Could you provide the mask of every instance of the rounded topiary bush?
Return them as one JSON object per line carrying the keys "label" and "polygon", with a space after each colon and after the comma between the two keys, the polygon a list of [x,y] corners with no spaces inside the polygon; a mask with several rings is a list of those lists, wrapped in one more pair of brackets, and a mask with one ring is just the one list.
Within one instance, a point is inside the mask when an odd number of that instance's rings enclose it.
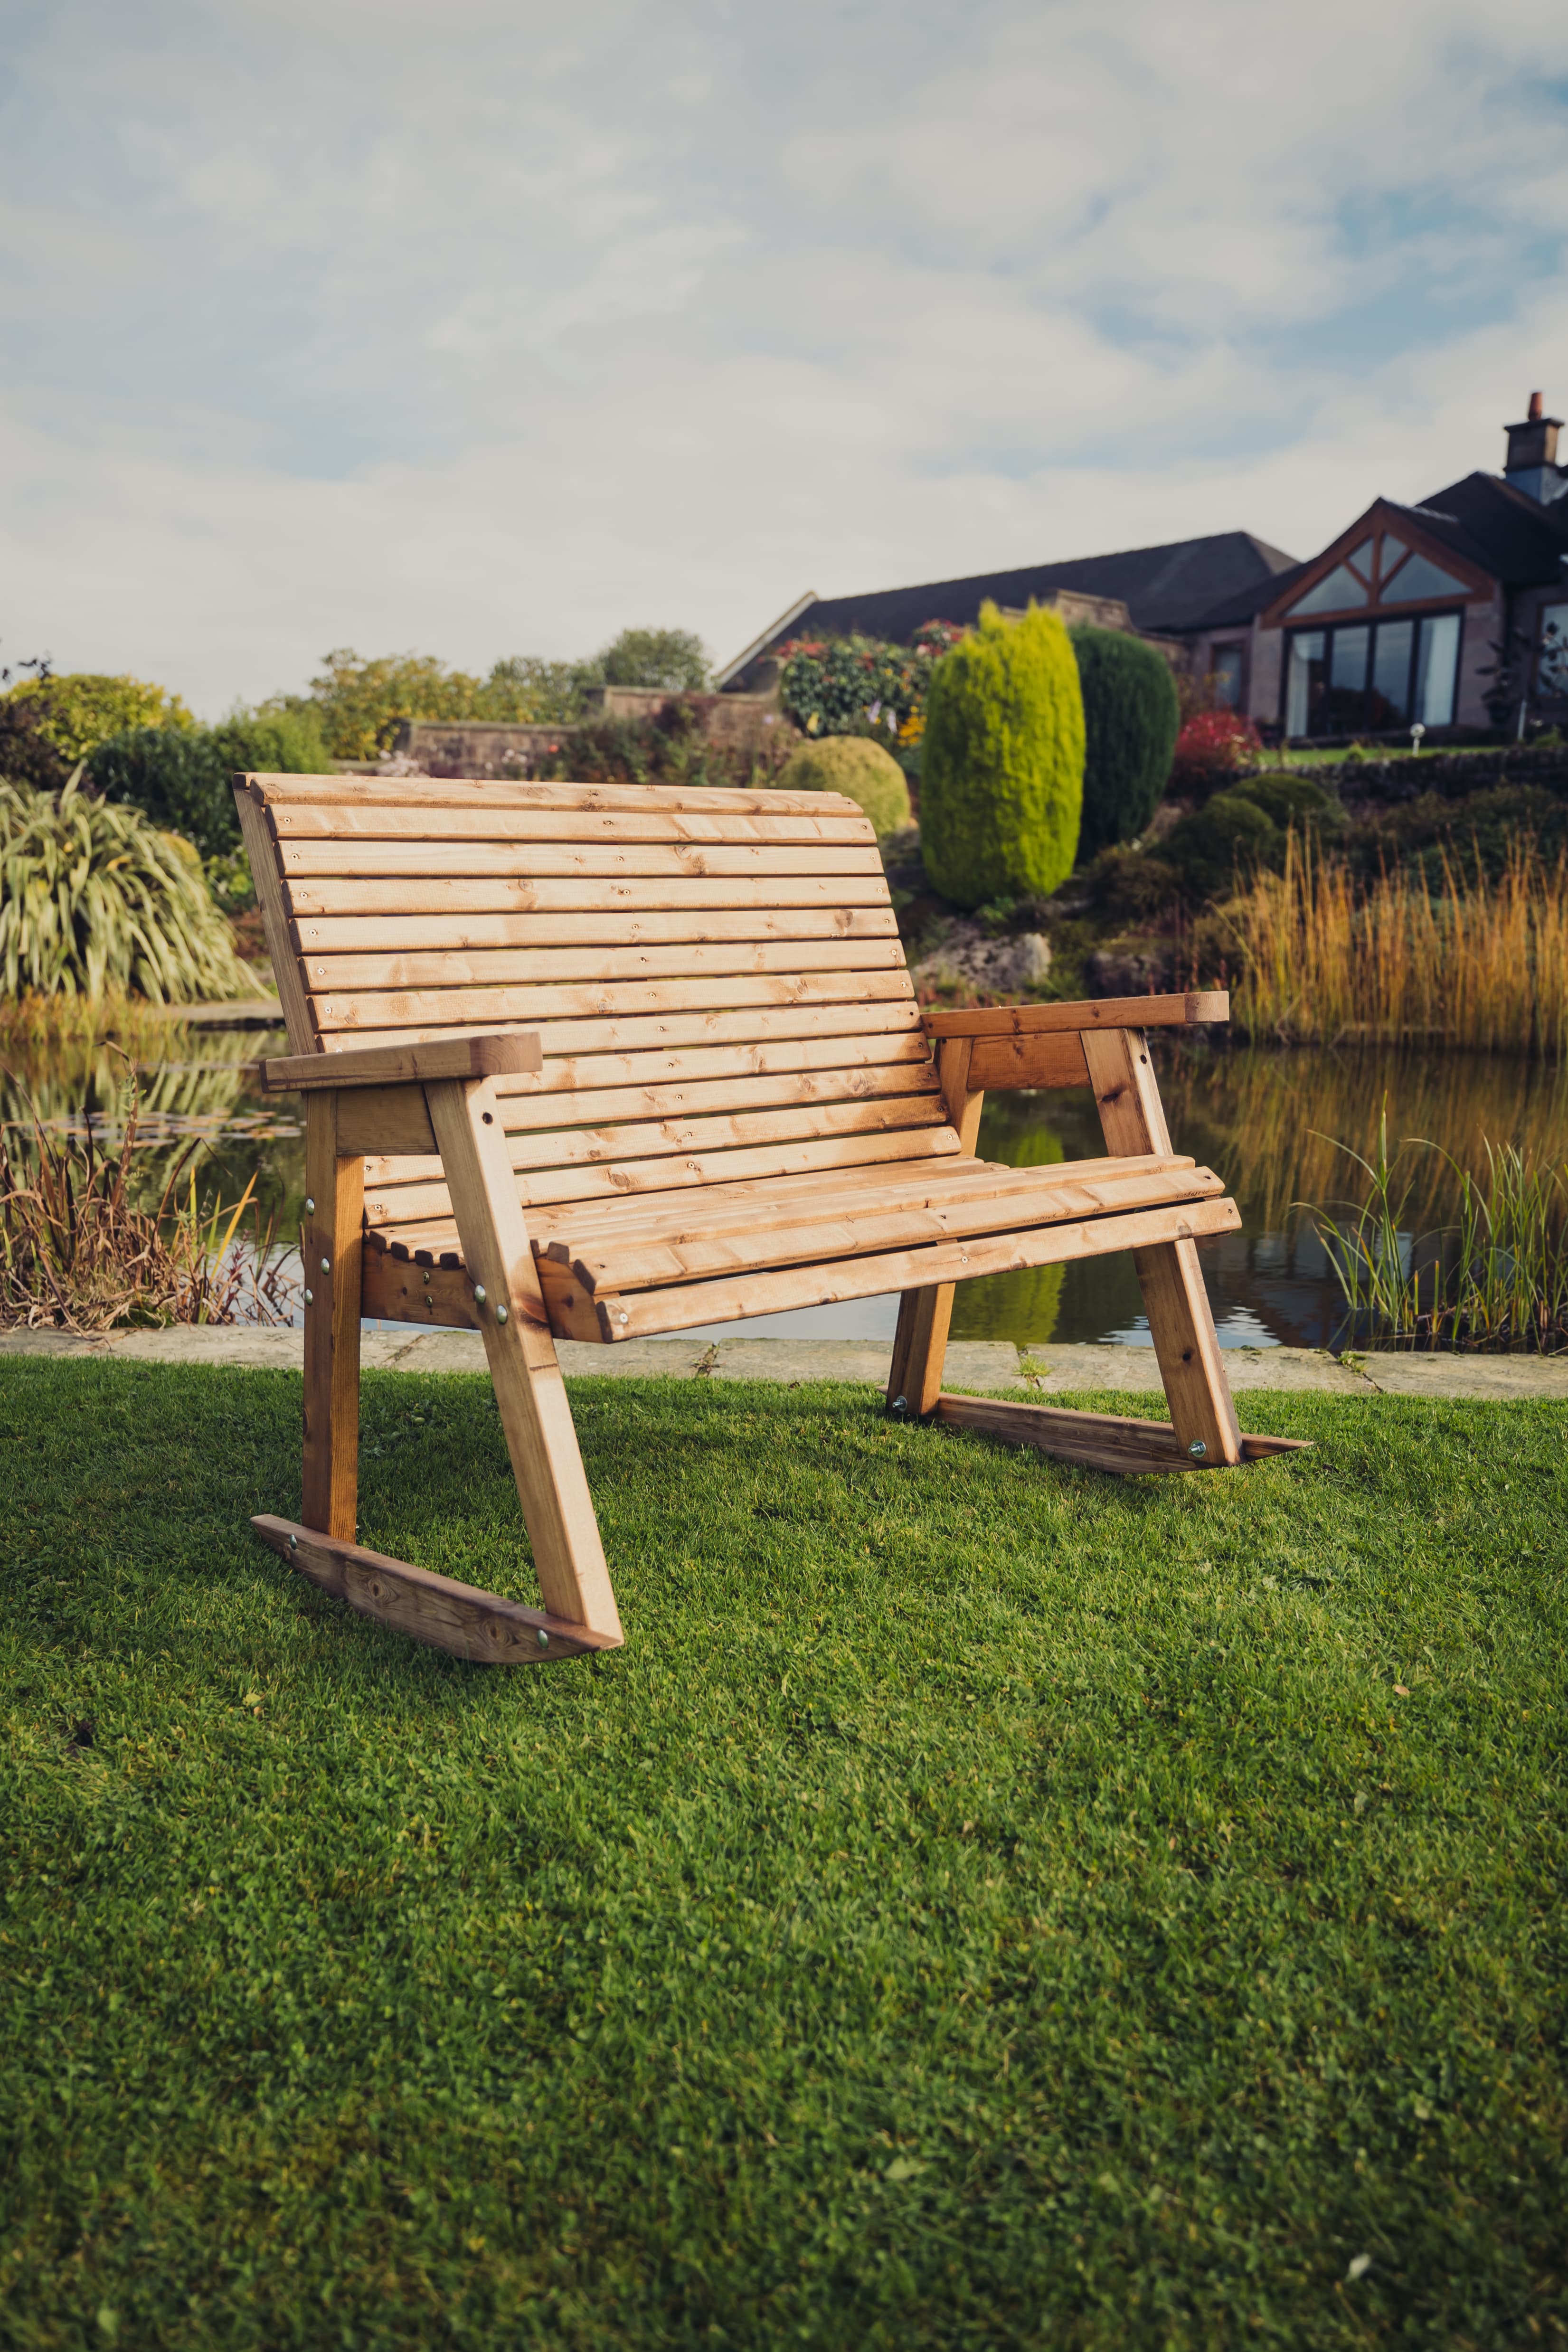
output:
{"label": "rounded topiary bush", "polygon": [[1077,664],[1066,628],[1056,614],[1038,608],[1012,623],[986,604],[977,628],[935,665],[929,688],[921,781],[921,836],[927,875],[934,889],[962,906],[973,907],[995,898],[1051,895],[1071,873],[1079,834],[1085,756],[1084,710]]}
{"label": "rounded topiary bush", "polygon": [[1241,796],[1259,807],[1282,834],[1293,824],[1298,834],[1311,832],[1320,837],[1331,836],[1343,827],[1343,809],[1336,798],[1312,779],[1296,771],[1265,772],[1242,778],[1227,787],[1227,797]]}
{"label": "rounded topiary bush", "polygon": [[1250,869],[1277,863],[1284,849],[1283,835],[1262,807],[1241,793],[1216,793],[1204,806],[1183,819],[1161,845],[1163,854],[1180,872],[1186,895],[1197,898],[1226,896]]}
{"label": "rounded topiary bush", "polygon": [[1179,701],[1169,666],[1154,648],[1126,632],[1083,625],[1068,631],[1078,666],[1085,713],[1086,751],[1079,863],[1087,863],[1103,848],[1136,838],[1147,824],[1166,786],[1180,726]]}
{"label": "rounded topiary bush", "polygon": [[829,737],[801,745],[775,779],[777,789],[833,791],[849,797],[864,811],[879,839],[904,828],[910,823],[910,804],[905,774],[896,760],[879,744],[866,737]]}

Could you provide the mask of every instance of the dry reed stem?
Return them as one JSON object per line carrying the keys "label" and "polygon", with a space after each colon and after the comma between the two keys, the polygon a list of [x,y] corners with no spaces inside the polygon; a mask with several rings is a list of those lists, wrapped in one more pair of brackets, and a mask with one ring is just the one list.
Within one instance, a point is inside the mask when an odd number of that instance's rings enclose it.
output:
{"label": "dry reed stem", "polygon": [[1480,1049],[1560,1055],[1568,1044],[1568,852],[1550,866],[1531,835],[1513,844],[1499,882],[1484,889],[1467,890],[1446,859],[1441,887],[1407,870],[1382,874],[1369,890],[1359,891],[1347,863],[1290,835],[1283,873],[1261,875],[1224,913],[1235,934],[1244,969],[1235,997],[1237,1016],[1254,1036],[1273,1035],[1284,1041],[1443,1044]]}

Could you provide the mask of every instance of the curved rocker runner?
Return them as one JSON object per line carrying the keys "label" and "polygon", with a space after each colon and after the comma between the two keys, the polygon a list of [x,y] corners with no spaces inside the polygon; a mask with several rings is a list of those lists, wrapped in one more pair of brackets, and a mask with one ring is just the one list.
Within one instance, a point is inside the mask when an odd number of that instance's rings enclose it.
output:
{"label": "curved rocker runner", "polygon": [[[921,1014],[909,978],[872,828],[853,802],[830,794],[251,774],[234,785],[292,1052],[262,1066],[266,1087],[304,1094],[307,1144],[303,1520],[257,1517],[256,1531],[300,1571],[361,1610],[455,1654],[498,1663],[540,1662],[620,1645],[624,1638],[554,1346],[557,1337],[604,1344],[843,1298],[902,1293],[888,1396],[890,1412],[960,1425],[1120,1474],[1230,1467],[1298,1444],[1239,1433],[1198,1265],[1196,1240],[1240,1225],[1216,1176],[1173,1150],[1143,1033],[1152,1026],[1224,1021],[1229,1000],[1216,992]],[[540,1612],[363,1549],[356,1542],[359,1328],[363,1316],[481,1331],[545,1607]],[[1172,1417],[1161,1423],[945,1394],[941,1381],[955,1284],[982,1274],[1131,1250]],[[986,1089],[1092,1085],[1109,1157],[1026,1171],[979,1161],[974,1148]]]}

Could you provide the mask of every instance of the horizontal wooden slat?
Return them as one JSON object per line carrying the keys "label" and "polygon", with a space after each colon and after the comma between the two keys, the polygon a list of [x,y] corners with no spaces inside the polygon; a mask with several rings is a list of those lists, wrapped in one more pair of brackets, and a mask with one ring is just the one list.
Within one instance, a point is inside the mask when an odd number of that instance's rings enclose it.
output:
{"label": "horizontal wooden slat", "polygon": [[1073,1032],[1047,1032],[1029,1036],[985,1037],[975,1040],[967,1073],[969,1091],[1044,1088],[1088,1086],[1089,1078],[1080,1034]]}
{"label": "horizontal wooden slat", "polygon": [[[538,839],[559,842],[641,840],[659,843],[686,838],[703,844],[791,843],[864,845],[876,838],[865,819],[787,817],[668,818],[627,816],[578,817],[542,811],[531,820],[531,830]],[[279,844],[279,866],[286,879],[297,876],[425,876],[513,875],[529,870],[527,843],[394,842],[334,840],[298,843],[285,839]]]}
{"label": "horizontal wooden slat", "polygon": [[[640,876],[619,849],[553,849],[532,842],[283,842],[282,873],[296,904],[319,899],[351,911],[356,896],[370,893],[369,912],[419,904],[426,893],[434,906],[466,905],[480,884],[500,894],[521,894],[525,907],[579,908],[688,906],[833,906],[856,902],[856,891],[874,891],[881,902],[889,892],[876,849],[643,849],[642,857],[662,860],[667,872]],[[552,875],[547,862],[604,865],[610,873]],[[742,874],[710,871],[720,856],[746,859]]]}
{"label": "horizontal wooden slat", "polygon": [[[861,1035],[795,1038],[721,1046],[688,1045],[679,1049],[556,1056],[547,1060],[539,1078],[525,1089],[529,1097],[577,1094],[601,1089],[802,1073],[904,1068],[933,1069],[922,1034],[914,1031]],[[498,1093],[504,1097],[512,1090],[510,1082],[498,1082]]]}
{"label": "horizontal wooden slat", "polygon": [[[897,943],[827,939],[799,948],[637,948],[629,953],[630,971],[616,968],[614,952],[552,950],[552,982],[506,988],[429,988],[395,995],[388,992],[311,998],[319,1030],[381,1030],[533,1024],[555,1013],[626,1013],[707,1006],[719,1013],[749,1002],[789,1002],[805,996],[810,980],[839,997],[861,997],[880,980],[887,996],[910,989]],[[676,964],[662,977],[658,964]]]}
{"label": "horizontal wooden slat", "polygon": [[932,1037],[996,1038],[1020,1034],[1091,1029],[1139,1028],[1225,1022],[1229,1016],[1228,992],[1218,991],[1050,1003],[1037,1003],[928,1012],[925,1025]]}
{"label": "horizontal wooden slat", "polygon": [[[479,804],[437,809],[324,803],[272,808],[272,822],[279,839],[290,842],[346,840],[530,842],[530,865],[538,841],[531,831],[534,808],[509,808],[487,800]],[[773,870],[773,860],[833,856],[834,866],[805,865],[798,871],[862,871],[881,863],[875,847],[841,848],[828,853],[799,844],[721,847],[678,844],[662,847],[585,848],[568,853],[542,852],[565,856],[570,862],[542,870],[584,873],[752,873]],[[856,824],[853,803],[784,794],[779,804],[760,805],[741,813],[773,816],[803,814],[816,821],[833,814]],[[626,861],[640,856],[660,861],[644,867]],[[645,815],[648,806],[646,794],[637,807]],[[847,858],[859,859],[859,866],[843,866]]]}
{"label": "horizontal wooden slat", "polygon": [[755,1219],[805,1223],[813,1210],[830,1216],[892,1203],[937,1208],[971,1191],[991,1197],[1026,1192],[1044,1178],[1061,1179],[1082,1175],[1089,1182],[1153,1171],[1186,1174],[1195,1167],[1191,1158],[1175,1155],[1055,1163],[1044,1168],[1013,1168],[961,1154],[911,1164],[888,1164],[842,1171],[826,1184],[815,1179],[774,1179],[771,1184],[707,1187],[700,1194],[585,1202],[542,1211],[530,1228],[534,1243],[565,1264],[584,1250],[646,1235],[679,1241],[694,1234],[735,1233]]}
{"label": "horizontal wooden slat", "polygon": [[[539,852],[529,852],[525,872],[512,851],[495,875],[401,875],[394,879],[361,879],[353,875],[319,875],[313,880],[289,877],[286,894],[296,923],[335,915],[560,915],[563,912],[658,912],[662,908],[784,908],[788,906],[889,906],[889,887],[879,867],[876,873],[778,873],[763,879],[710,879],[703,875],[674,875],[641,882],[550,882],[538,877]],[[844,849],[834,856],[861,856],[858,849]]]}
{"label": "horizontal wooden slat", "polygon": [[[397,837],[448,842],[464,834],[472,840],[533,842],[655,842],[740,846],[783,842],[868,847],[878,840],[868,819],[826,795],[798,814],[774,808],[761,812],[680,812],[658,806],[650,795],[636,809],[549,809],[534,803],[510,809],[486,800],[427,809],[421,831],[413,824]],[[292,840],[383,840],[395,835],[387,820],[401,810],[304,804],[297,809],[268,806],[266,816],[282,845]]]}
{"label": "horizontal wooden slat", "polygon": [[[873,1163],[957,1154],[957,1139],[950,1127],[799,1140],[788,1143],[705,1152],[686,1151],[667,1158],[626,1163],[601,1163],[534,1170],[520,1178],[520,1192],[526,1207],[689,1190],[701,1185],[783,1177]],[[380,1192],[365,1204],[370,1221],[392,1233],[403,1223],[426,1223],[444,1213],[444,1188],[431,1187],[437,1209],[415,1219],[395,1207],[400,1196],[390,1187],[384,1204]]]}
{"label": "horizontal wooden slat", "polygon": [[954,1187],[950,1196],[928,1207],[871,1196],[853,1209],[828,1199],[818,1216],[790,1222],[780,1213],[757,1213],[747,1226],[717,1233],[694,1220],[695,1230],[679,1237],[620,1236],[584,1250],[571,1259],[572,1272],[588,1294],[644,1289],[763,1268],[804,1264],[994,1234],[1216,1196],[1224,1191],[1222,1181],[1207,1169],[1147,1169],[1090,1179],[1079,1174],[1064,1181],[1057,1171],[1033,1171],[1035,1181],[1003,1189],[981,1184]]}
{"label": "horizontal wooden slat", "polygon": [[[717,913],[703,907],[661,915],[619,915],[603,919],[591,915],[319,915],[295,925],[313,996],[326,988],[385,988],[389,982],[375,979],[376,965],[418,957],[422,965],[449,963],[461,982],[464,957],[487,954],[497,979],[529,978],[529,969],[514,962],[493,967],[498,955],[536,955],[546,948],[569,948],[582,955],[617,955],[623,960],[638,948],[707,948],[774,942],[788,947],[822,939],[899,939],[892,908],[807,908]],[[434,977],[413,983],[427,989],[456,985]],[[602,940],[605,946],[585,946],[585,940]]]}
{"label": "horizontal wooden slat", "polygon": [[581,916],[510,919],[531,932],[526,944],[493,946],[472,944],[405,950],[382,947],[362,953],[307,952],[302,971],[311,992],[448,987],[562,979],[668,976],[705,971],[823,969],[825,949],[858,941],[877,943],[876,956],[833,957],[828,961],[855,967],[903,961],[891,911],[867,909],[730,917],[700,914],[603,919]]}
{"label": "horizontal wooden slat", "polygon": [[651,808],[676,814],[826,808],[859,814],[856,804],[835,793],[761,788],[692,788],[508,779],[468,779],[279,774],[250,772],[243,781],[270,812],[314,804],[336,804],[348,808],[377,805],[443,808],[469,806],[640,814]]}
{"label": "horizontal wooden slat", "polygon": [[[563,1113],[585,1127],[618,1136],[621,1122],[658,1121],[664,1129],[709,1114],[754,1112],[796,1106],[921,1098],[940,1112],[942,1097],[929,1064],[876,1068],[629,1087],[584,1089],[568,1096],[510,1097],[501,1105],[502,1125],[509,1135],[563,1131]],[[367,1181],[388,1182],[437,1173],[436,1169],[387,1171],[367,1166]]]}
{"label": "horizontal wooden slat", "polygon": [[[701,1005],[606,1016],[568,1013],[537,1017],[530,1024],[540,1034],[548,1071],[552,1057],[626,1050],[674,1052],[687,1045],[757,1044],[784,1039],[873,1034],[925,1037],[911,988],[885,994],[879,981],[841,1002],[823,1002],[815,987],[811,1002],[737,1003],[721,1012]],[[395,1044],[489,1030],[494,1022],[468,1024],[414,1024],[376,1032],[355,1032],[355,1044]],[[723,992],[733,999],[737,986],[731,982]]]}
{"label": "horizontal wooden slat", "polygon": [[593,1307],[606,1339],[634,1338],[816,1305],[903,1291],[1235,1231],[1241,1221],[1234,1201],[1221,1199],[1043,1227],[1011,1235],[978,1238],[758,1274],[590,1301],[573,1276],[547,1260],[541,1264],[542,1285],[552,1324],[560,1312],[564,1328],[572,1297]]}

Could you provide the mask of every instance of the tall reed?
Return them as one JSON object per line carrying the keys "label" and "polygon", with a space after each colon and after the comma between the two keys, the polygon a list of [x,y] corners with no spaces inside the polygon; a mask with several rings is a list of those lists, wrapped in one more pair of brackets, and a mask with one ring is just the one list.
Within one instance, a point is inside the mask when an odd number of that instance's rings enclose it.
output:
{"label": "tall reed", "polygon": [[1487,888],[1469,889],[1446,859],[1439,886],[1406,869],[1382,873],[1369,888],[1360,887],[1346,861],[1291,834],[1283,873],[1259,875],[1222,913],[1243,970],[1235,998],[1237,1018],[1254,1034],[1294,1042],[1419,1043],[1557,1055],[1568,1048],[1568,852],[1549,864],[1531,835],[1514,843],[1500,880]]}
{"label": "tall reed", "polygon": [[[106,1152],[89,1114],[81,1134],[53,1134],[35,1110],[29,1147],[14,1145],[15,1128],[0,1129],[0,1327],[63,1328],[80,1337],[100,1334],[119,1326],[181,1323],[288,1322],[293,1285],[279,1263],[274,1224],[254,1205],[254,1174],[237,1203],[199,1210],[194,1160],[201,1141],[194,1138],[169,1171],[154,1209],[137,1207],[140,1096],[133,1065],[126,1059],[126,1111],[119,1148]],[[237,1240],[247,1210],[253,1220],[249,1242]]]}
{"label": "tall reed", "polygon": [[[1424,1139],[1407,1138],[1391,1157],[1385,1099],[1371,1158],[1338,1145],[1369,1180],[1361,1202],[1313,1205],[1310,1213],[1349,1311],[1352,1334],[1436,1347],[1552,1351],[1568,1346],[1568,1162],[1542,1163],[1513,1145],[1485,1144],[1486,1172],[1479,1176]],[[1411,1150],[1436,1152],[1458,1184],[1457,1217],[1452,1223],[1418,1233],[1410,1219],[1411,1181],[1401,1173],[1405,1154]]]}

